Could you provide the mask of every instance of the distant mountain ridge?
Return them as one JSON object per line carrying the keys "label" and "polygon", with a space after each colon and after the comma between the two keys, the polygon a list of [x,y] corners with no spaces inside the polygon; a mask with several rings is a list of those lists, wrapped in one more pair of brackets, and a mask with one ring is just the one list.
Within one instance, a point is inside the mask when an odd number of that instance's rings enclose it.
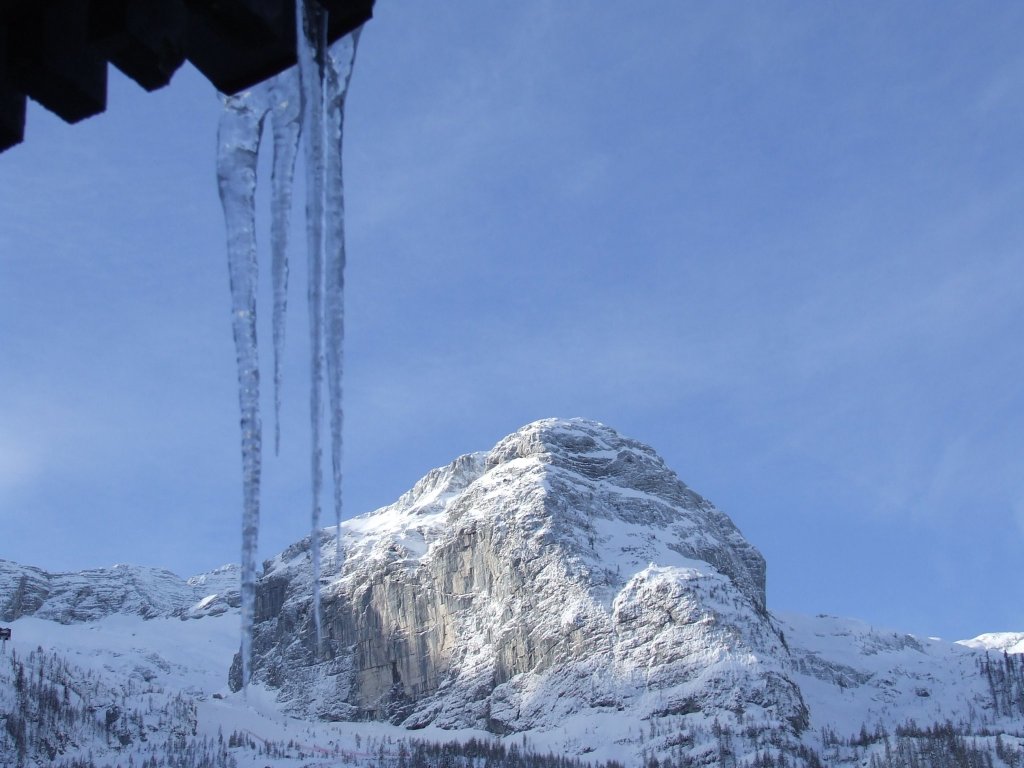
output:
{"label": "distant mountain ridge", "polygon": [[114,614],[132,614],[147,618],[170,616],[189,618],[220,614],[239,606],[239,567],[229,564],[186,580],[165,569],[120,564],[109,567],[69,573],[50,573],[41,569],[0,559],[0,621],[10,622],[27,615],[66,624],[96,620]]}

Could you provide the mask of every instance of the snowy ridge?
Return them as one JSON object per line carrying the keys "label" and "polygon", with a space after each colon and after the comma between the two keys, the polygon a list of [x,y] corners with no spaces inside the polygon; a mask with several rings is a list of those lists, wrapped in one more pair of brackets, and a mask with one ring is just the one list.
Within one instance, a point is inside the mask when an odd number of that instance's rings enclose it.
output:
{"label": "snowy ridge", "polygon": [[1024,653],[1024,632],[994,632],[992,633],[985,633],[971,639],[958,641],[962,645],[973,648],[1003,651],[1007,653],[1017,654]]}
{"label": "snowy ridge", "polygon": [[74,573],[49,573],[41,569],[0,559],[0,620],[10,622],[26,615],[66,624],[96,620],[115,614],[137,615],[147,619],[166,617],[196,618],[206,615],[218,615],[238,605],[238,566],[228,565],[186,580],[167,570],[122,564]]}

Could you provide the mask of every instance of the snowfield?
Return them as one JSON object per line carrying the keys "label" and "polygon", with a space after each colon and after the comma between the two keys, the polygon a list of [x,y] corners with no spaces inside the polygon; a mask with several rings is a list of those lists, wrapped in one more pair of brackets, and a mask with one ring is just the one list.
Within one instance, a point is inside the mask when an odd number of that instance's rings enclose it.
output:
{"label": "snowfield", "polygon": [[[381,722],[323,722],[300,719],[286,713],[276,699],[276,692],[255,684],[245,692],[231,693],[226,674],[238,646],[239,620],[237,608],[229,614],[188,621],[117,614],[92,622],[68,625],[27,616],[10,623],[13,637],[0,660],[0,711],[9,711],[16,704],[11,661],[27,658],[39,648],[68,665],[74,685],[87,684],[81,703],[103,713],[112,702],[122,707],[165,708],[179,694],[194,707],[194,723],[186,722],[189,740],[228,741],[233,733],[246,737],[246,744],[224,750],[231,763],[241,766],[288,766],[337,765],[342,758],[361,765],[378,762],[382,754],[397,761],[401,743],[414,739],[442,743],[474,739],[523,746],[536,752],[580,757],[589,762],[615,761],[634,766],[647,745],[651,754],[663,753],[650,721],[627,711],[590,712],[566,718],[559,726],[500,737],[481,730],[427,728],[415,731]],[[795,677],[812,716],[807,738],[825,758],[831,753],[821,734],[833,733],[844,738],[856,736],[864,724],[871,732],[880,722],[893,732],[896,725],[912,719],[921,725],[974,719],[1021,736],[1021,716],[1002,720],[991,708],[987,680],[977,672],[981,659],[1000,659],[1004,647],[1014,648],[1012,632],[953,643],[876,629],[856,620],[788,614],[778,618],[795,658]],[[91,755],[97,765],[126,765],[130,756],[137,766],[153,755],[171,754],[174,748],[154,734],[125,746],[104,737],[102,728],[92,734],[81,730],[81,742],[69,745],[53,762],[37,760],[29,765],[55,765]],[[8,736],[0,753],[7,760],[15,756]],[[265,751],[294,744],[287,754],[269,755]],[[1023,740],[1010,735],[1006,742],[1021,745]],[[161,728],[173,718],[163,712]]]}

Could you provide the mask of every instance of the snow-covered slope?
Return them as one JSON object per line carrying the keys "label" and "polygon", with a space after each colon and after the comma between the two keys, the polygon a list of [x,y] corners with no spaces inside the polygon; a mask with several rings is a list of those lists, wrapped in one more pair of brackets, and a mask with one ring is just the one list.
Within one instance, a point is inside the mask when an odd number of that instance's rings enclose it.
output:
{"label": "snow-covered slope", "polygon": [[[287,715],[275,701],[275,692],[257,684],[245,694],[229,692],[224,669],[237,648],[238,617],[236,613],[194,621],[115,614],[99,620],[63,625],[29,616],[12,622],[14,637],[0,656],[0,765],[18,755],[6,722],[27,721],[25,737],[37,758],[26,765],[71,767],[71,759],[93,760],[95,766],[136,764],[154,758],[166,765],[190,753],[198,759],[176,765],[241,766],[365,765],[396,764],[401,754],[414,752],[414,742],[477,742],[599,761],[616,760],[628,766],[645,764],[644,755],[679,765],[683,756],[701,744],[710,764],[733,764],[719,755],[723,743],[738,741],[733,727],[686,728],[685,717],[645,718],[642,708],[587,713],[556,725],[498,738],[478,730],[407,729],[385,723],[308,721]],[[991,705],[987,675],[971,673],[985,662],[1006,668],[1001,654],[874,629],[860,622],[826,617],[785,616],[783,626],[800,670],[793,674],[810,709],[812,725],[801,738],[828,765],[861,765],[871,750],[883,757],[887,737],[893,749],[913,738],[896,736],[897,728],[907,729],[912,718],[922,729],[951,720],[1002,768],[1014,763],[998,760],[996,734],[1001,734],[1003,753],[1012,757],[1020,747],[1020,712],[1000,716]],[[23,664],[27,684],[23,700],[15,685],[17,663]],[[806,655],[818,657],[811,665],[808,673]],[[917,692],[925,680],[928,696]],[[48,688],[58,695],[37,695]],[[108,726],[107,713],[118,714]]]}
{"label": "snow-covered slope", "polygon": [[864,622],[822,615],[814,617],[786,615],[781,620],[789,645],[794,668],[792,675],[802,690],[809,707],[813,728],[849,729],[849,725],[884,723],[894,724],[911,720],[924,724],[974,718],[977,723],[994,723],[998,718],[990,684],[982,665],[999,659],[961,644],[872,627]]}

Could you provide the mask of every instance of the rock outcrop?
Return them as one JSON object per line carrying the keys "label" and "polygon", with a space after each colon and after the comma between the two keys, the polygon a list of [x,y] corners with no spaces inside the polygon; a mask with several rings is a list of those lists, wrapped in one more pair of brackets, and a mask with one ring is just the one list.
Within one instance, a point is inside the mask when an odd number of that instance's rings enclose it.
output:
{"label": "rock outcrop", "polygon": [[[277,690],[278,699],[295,713],[327,719],[385,719],[408,726],[477,727],[501,734],[546,727],[578,715],[641,709],[648,717],[753,718],[771,732],[795,735],[806,725],[807,713],[799,691],[786,675],[787,651],[782,635],[765,608],[765,561],[721,511],[684,485],[652,449],[593,421],[547,420],[530,424],[499,442],[489,453],[470,454],[428,474],[392,505],[341,524],[341,558],[333,528],[321,532],[324,640],[318,650],[313,630],[308,538],[267,563],[258,585],[253,667],[255,681]],[[238,659],[231,676],[238,687]]]}

